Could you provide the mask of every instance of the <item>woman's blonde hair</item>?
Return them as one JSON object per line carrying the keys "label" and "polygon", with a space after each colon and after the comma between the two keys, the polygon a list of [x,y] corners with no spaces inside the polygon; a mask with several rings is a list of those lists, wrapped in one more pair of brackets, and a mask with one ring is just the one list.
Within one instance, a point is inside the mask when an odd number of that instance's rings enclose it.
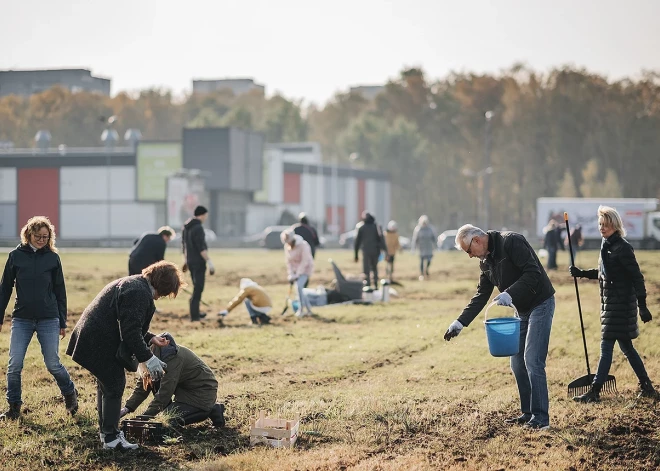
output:
{"label": "woman's blonde hair", "polygon": [[621,218],[619,214],[615,208],[610,207],[601,205],[598,209],[597,213],[599,218],[603,218],[605,222],[609,225],[614,229],[615,233],[617,233],[622,237],[626,237],[626,231]]}
{"label": "woman's blonde hair", "polygon": [[54,226],[46,216],[34,216],[28,220],[25,226],[21,230],[20,235],[22,244],[27,246],[30,242],[30,236],[35,235],[44,227],[48,229],[49,233],[48,245],[51,251],[56,252],[58,251],[55,245],[56,235]]}

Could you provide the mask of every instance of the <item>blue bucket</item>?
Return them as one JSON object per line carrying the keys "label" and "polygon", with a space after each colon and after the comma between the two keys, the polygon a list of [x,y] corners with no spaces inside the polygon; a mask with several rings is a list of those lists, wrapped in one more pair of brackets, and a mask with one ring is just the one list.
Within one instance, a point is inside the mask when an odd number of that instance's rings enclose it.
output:
{"label": "blue bucket", "polygon": [[520,320],[516,308],[513,306],[515,317],[508,317],[489,319],[487,317],[489,308],[498,303],[494,302],[489,305],[486,311],[486,320],[484,321],[487,338],[490,354],[495,357],[503,357],[515,355],[519,353],[520,343]]}

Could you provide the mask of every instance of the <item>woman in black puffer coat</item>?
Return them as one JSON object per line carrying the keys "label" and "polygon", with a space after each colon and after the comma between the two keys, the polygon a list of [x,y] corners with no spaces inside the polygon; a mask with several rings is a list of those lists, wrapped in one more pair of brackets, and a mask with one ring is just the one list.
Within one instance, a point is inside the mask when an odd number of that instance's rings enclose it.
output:
{"label": "woman in black puffer coat", "polygon": [[658,395],[649,379],[643,363],[631,341],[639,336],[637,320],[637,312],[644,323],[651,321],[652,316],[646,305],[646,292],[644,280],[631,245],[623,238],[626,234],[620,215],[613,207],[600,206],[598,210],[598,219],[599,229],[603,239],[598,269],[582,270],[571,265],[570,272],[572,276],[599,280],[601,301],[601,354],[596,375],[591,388],[586,394],[573,398],[578,402],[598,402],[601,388],[607,378],[611,365],[614,345],[617,341],[639,380],[640,388],[639,397],[648,397],[657,398]]}

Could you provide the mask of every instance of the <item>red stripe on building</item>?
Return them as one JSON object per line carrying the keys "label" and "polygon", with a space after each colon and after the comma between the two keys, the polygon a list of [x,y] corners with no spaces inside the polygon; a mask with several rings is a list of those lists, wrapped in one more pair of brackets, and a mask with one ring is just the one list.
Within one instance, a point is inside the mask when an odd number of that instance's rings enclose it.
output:
{"label": "red stripe on building", "polygon": [[[345,232],[345,206],[338,206],[337,211],[339,223],[339,233]],[[334,225],[333,217],[334,209],[332,205],[326,207],[326,222],[328,226]]]}
{"label": "red stripe on building", "polygon": [[58,232],[59,226],[59,168],[19,168],[17,174],[18,185],[17,192],[17,218],[18,216],[17,226],[19,231],[26,224],[27,220],[34,216],[47,216]]}
{"label": "red stripe on building", "polygon": [[363,213],[366,209],[366,187],[365,180],[359,178],[358,183],[358,220],[356,223],[360,221]]}
{"label": "red stripe on building", "polygon": [[290,173],[286,172],[288,173],[284,173],[284,181],[283,202],[291,204],[300,204],[301,174],[299,173]]}

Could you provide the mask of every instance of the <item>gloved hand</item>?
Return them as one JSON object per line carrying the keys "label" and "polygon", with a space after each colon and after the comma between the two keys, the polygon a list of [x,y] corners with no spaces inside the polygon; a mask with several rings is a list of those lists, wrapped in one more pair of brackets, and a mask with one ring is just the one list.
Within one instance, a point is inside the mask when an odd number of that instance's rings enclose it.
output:
{"label": "gloved hand", "polygon": [[646,306],[640,306],[639,309],[639,313],[641,320],[645,323],[646,323],[652,320],[652,316],[650,312]]}
{"label": "gloved hand", "polygon": [[294,275],[289,275],[288,278],[288,282],[291,283],[295,282],[298,278],[298,276]]}
{"label": "gloved hand", "polygon": [[210,258],[209,260],[208,258],[207,263],[209,269],[209,273],[210,275],[214,275],[215,273],[215,268],[213,263]]}
{"label": "gloved hand", "polygon": [[511,306],[512,304],[512,299],[508,292],[504,291],[497,296],[492,300],[498,304],[496,305],[505,306]]}
{"label": "gloved hand", "polygon": [[444,335],[444,340],[449,341],[453,338],[459,335],[464,326],[463,325],[460,321],[456,320],[452,322]]}
{"label": "gloved hand", "polygon": [[586,277],[585,270],[582,270],[572,265],[569,268],[570,275],[577,278],[582,278]]}
{"label": "gloved hand", "polygon": [[130,412],[131,412],[127,407],[123,407],[120,411],[120,418],[124,417],[126,415]]}
{"label": "gloved hand", "polygon": [[186,262],[184,262],[182,266],[182,272],[184,273],[188,271],[188,266]]}
{"label": "gloved hand", "polygon": [[224,317],[229,314],[228,310],[225,309],[225,310],[220,311],[218,314],[219,316]]}
{"label": "gloved hand", "polygon": [[167,364],[163,362],[154,355],[144,363],[147,368],[151,377],[152,381],[159,381],[165,373],[164,369],[167,368]]}

